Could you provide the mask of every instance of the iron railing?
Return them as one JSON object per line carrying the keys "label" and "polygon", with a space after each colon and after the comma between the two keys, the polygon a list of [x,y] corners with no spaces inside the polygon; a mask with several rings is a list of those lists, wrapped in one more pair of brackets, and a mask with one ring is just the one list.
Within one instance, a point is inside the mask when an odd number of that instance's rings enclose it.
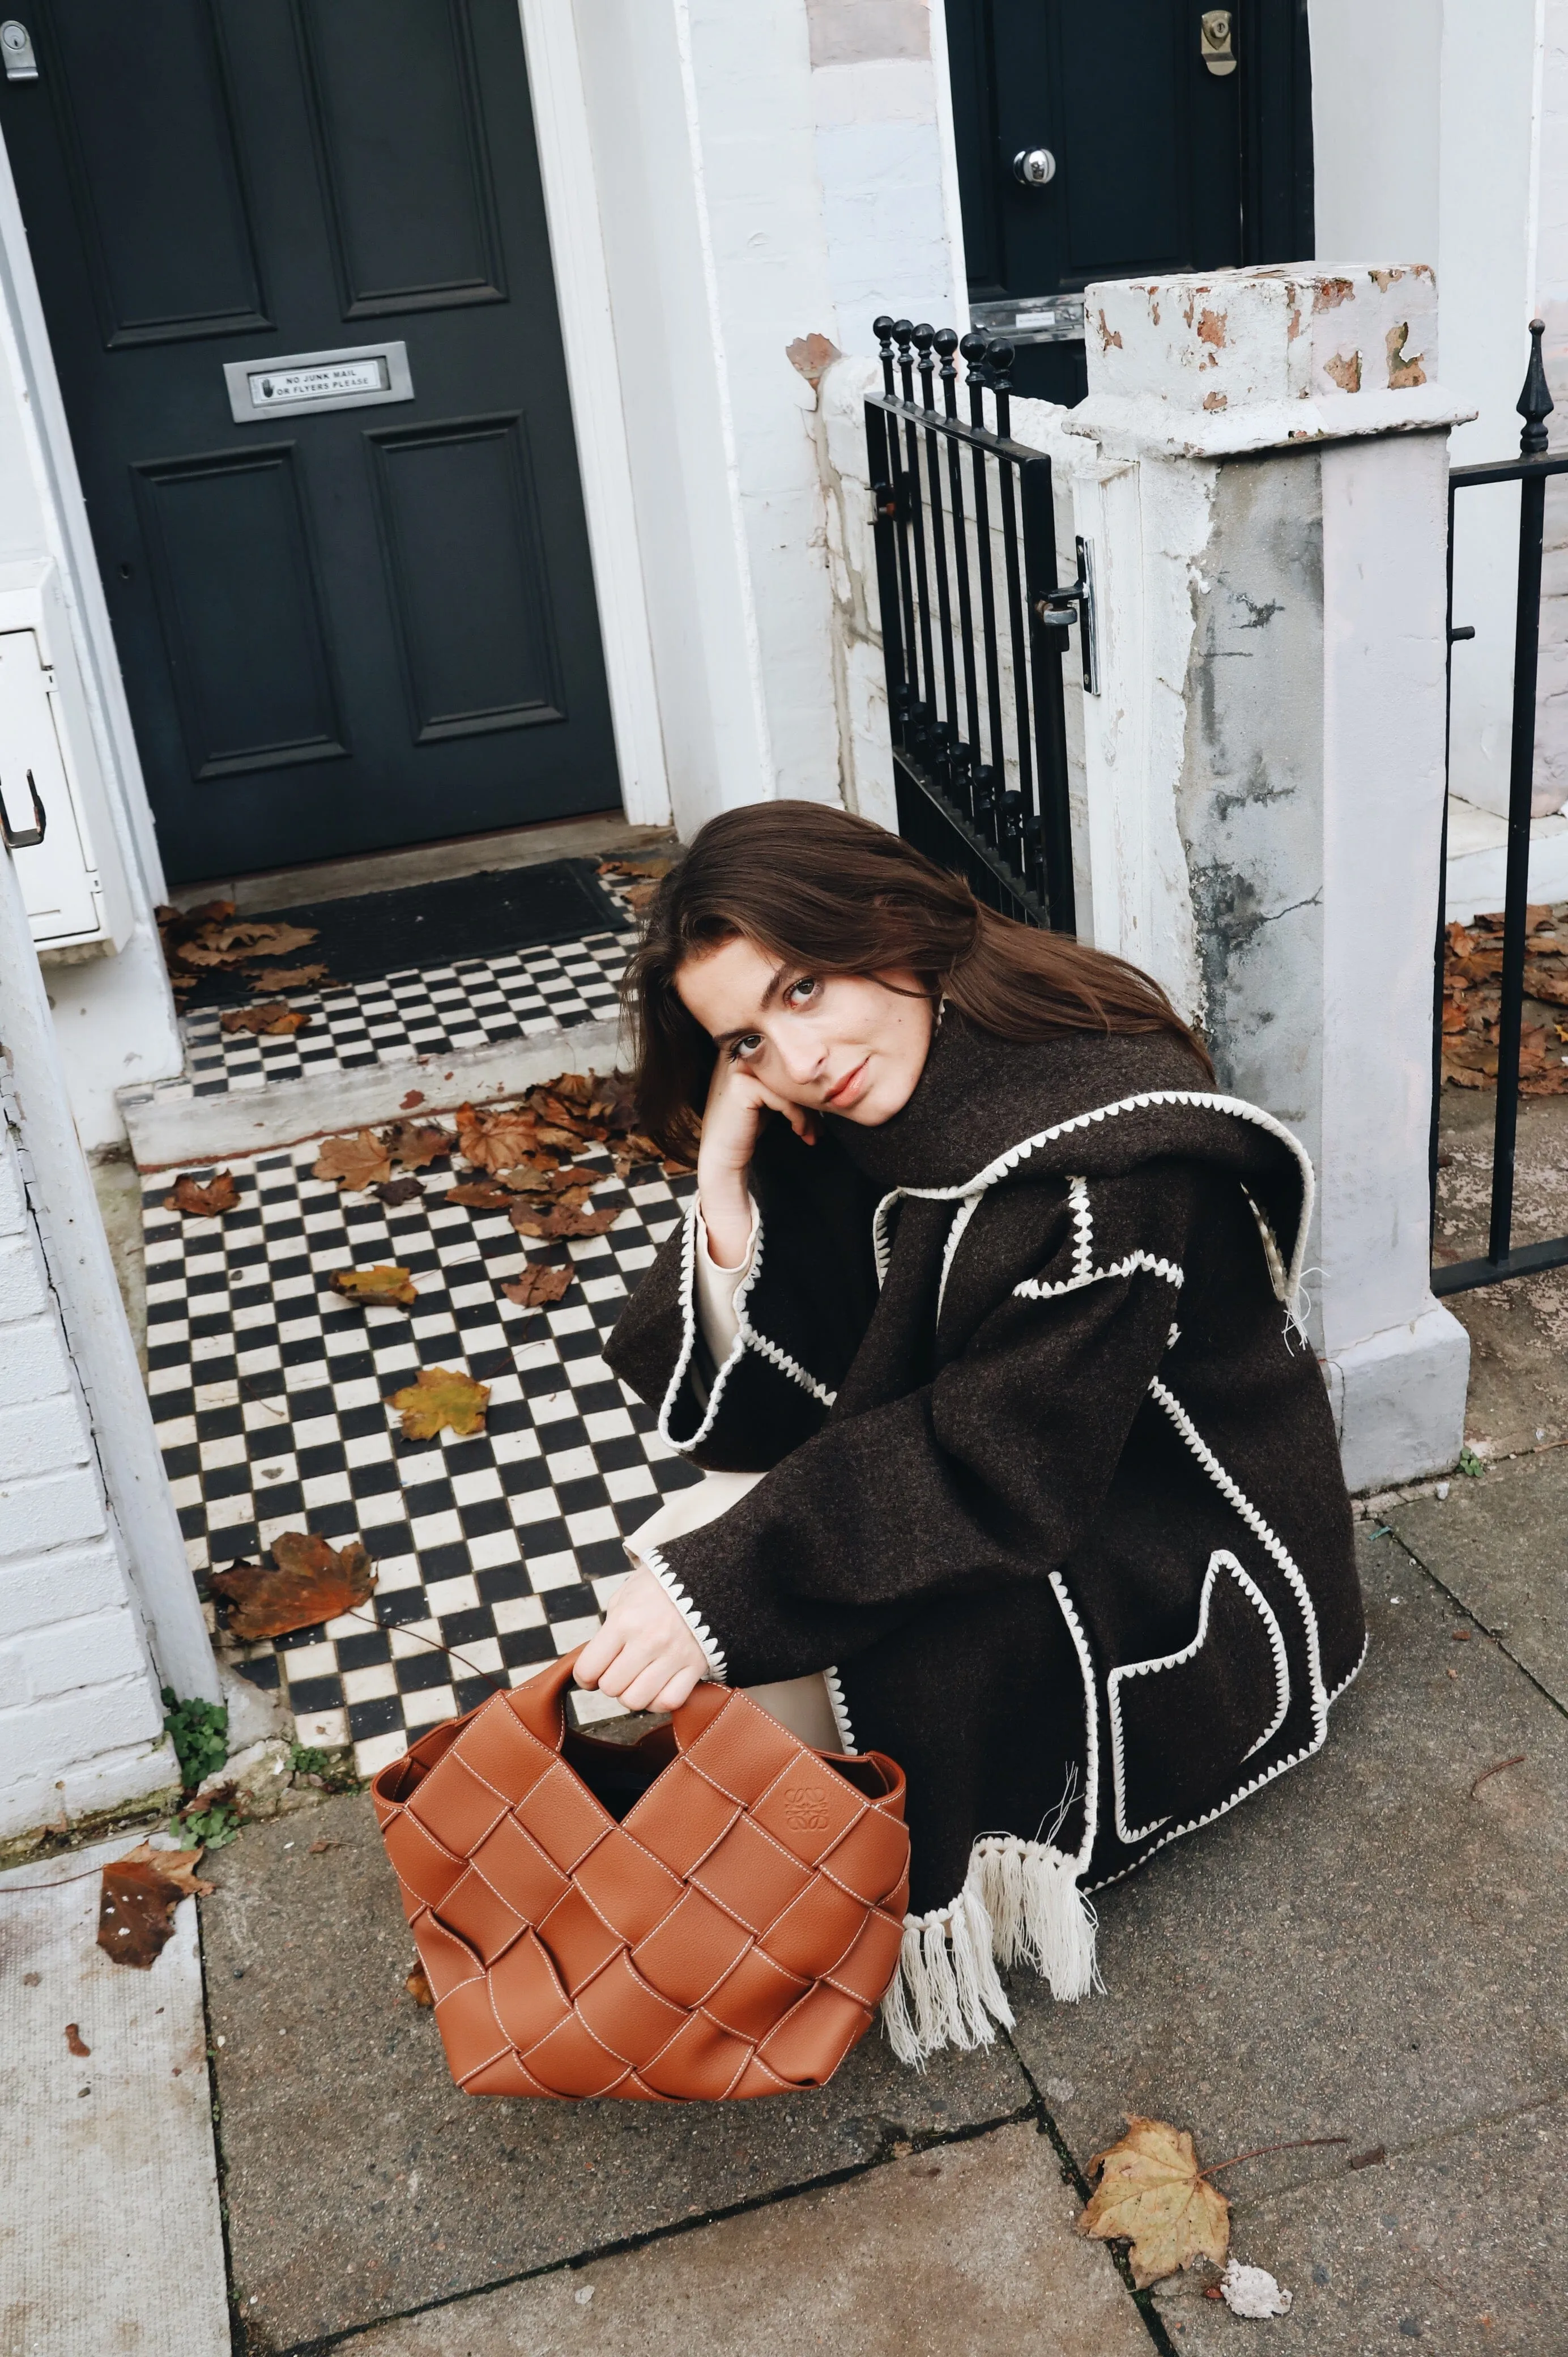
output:
{"label": "iron railing", "polygon": [[[1092,590],[1087,547],[1080,539],[1078,578],[1058,587],[1050,457],[1011,438],[1011,343],[883,317],[875,320],[885,389],[865,404],[881,619],[900,832],[944,866],[962,873],[985,903],[1013,917],[1069,932],[1076,929],[1062,667],[1072,623],[1078,620],[1086,688],[1095,686]],[[960,419],[957,355],[966,363],[967,420]]]}
{"label": "iron railing", "polygon": [[[1519,1247],[1512,1244],[1516,1146],[1527,938],[1531,802],[1533,789],[1545,493],[1548,478],[1568,472],[1568,453],[1547,457],[1546,416],[1553,410],[1541,357],[1542,320],[1530,322],[1531,355],[1517,411],[1524,419],[1519,459],[1454,468],[1449,477],[1447,596],[1450,703],[1454,643],[1475,637],[1475,628],[1454,623],[1454,532],[1455,495],[1464,490],[1511,482],[1520,485],[1505,898],[1498,1033],[1498,1071],[1487,1255],[1433,1267],[1434,1293],[1451,1294],[1568,1264],[1568,1235]],[[1431,1178],[1434,1225],[1436,1220],[1446,930],[1447,812],[1445,796],[1439,877],[1434,1013]]]}

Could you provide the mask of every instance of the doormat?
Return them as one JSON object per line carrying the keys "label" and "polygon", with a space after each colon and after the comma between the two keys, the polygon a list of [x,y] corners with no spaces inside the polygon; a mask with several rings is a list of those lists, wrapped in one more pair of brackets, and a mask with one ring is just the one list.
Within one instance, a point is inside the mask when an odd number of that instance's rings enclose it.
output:
{"label": "doormat", "polygon": [[[317,939],[287,954],[289,964],[308,962],[327,967],[328,984],[358,984],[412,969],[436,969],[587,935],[625,931],[628,919],[601,886],[592,860],[562,860],[269,911],[246,911],[246,921],[315,930]],[[245,1005],[256,997],[255,978],[233,971],[211,973],[185,1004],[192,1009]]]}

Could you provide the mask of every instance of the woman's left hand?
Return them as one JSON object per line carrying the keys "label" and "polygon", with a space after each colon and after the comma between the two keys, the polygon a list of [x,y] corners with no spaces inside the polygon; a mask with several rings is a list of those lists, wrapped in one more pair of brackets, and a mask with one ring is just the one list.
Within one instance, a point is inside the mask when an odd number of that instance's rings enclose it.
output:
{"label": "woman's left hand", "polygon": [[576,1684],[618,1698],[628,1711],[675,1710],[708,1674],[707,1660],[680,1611],[653,1574],[639,1566],[629,1576],[608,1605],[604,1624],[585,1648],[574,1673]]}

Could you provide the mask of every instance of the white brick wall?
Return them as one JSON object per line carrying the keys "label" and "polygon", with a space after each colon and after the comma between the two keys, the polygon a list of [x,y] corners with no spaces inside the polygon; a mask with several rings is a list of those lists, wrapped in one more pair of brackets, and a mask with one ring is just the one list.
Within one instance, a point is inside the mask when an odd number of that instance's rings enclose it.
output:
{"label": "white brick wall", "polygon": [[133,1598],[121,1542],[110,1522],[86,1407],[67,1353],[60,1313],[25,1195],[15,1132],[0,1120],[0,1838],[124,1803],[168,1786],[177,1774],[163,1730],[156,1680]]}

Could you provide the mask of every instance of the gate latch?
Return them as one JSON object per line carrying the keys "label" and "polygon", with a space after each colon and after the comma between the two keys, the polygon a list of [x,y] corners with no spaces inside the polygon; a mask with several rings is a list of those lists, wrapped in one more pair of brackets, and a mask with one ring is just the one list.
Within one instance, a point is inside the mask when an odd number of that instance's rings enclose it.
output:
{"label": "gate latch", "polygon": [[1098,695],[1100,692],[1092,544],[1080,535],[1077,536],[1078,578],[1034,601],[1034,613],[1038,623],[1052,630],[1069,630],[1076,619],[1080,624],[1079,648],[1084,691]]}
{"label": "gate latch", "polygon": [[1212,9],[1204,12],[1200,18],[1200,53],[1209,75],[1220,78],[1233,74],[1237,69],[1233,45],[1233,13],[1228,9]]}

